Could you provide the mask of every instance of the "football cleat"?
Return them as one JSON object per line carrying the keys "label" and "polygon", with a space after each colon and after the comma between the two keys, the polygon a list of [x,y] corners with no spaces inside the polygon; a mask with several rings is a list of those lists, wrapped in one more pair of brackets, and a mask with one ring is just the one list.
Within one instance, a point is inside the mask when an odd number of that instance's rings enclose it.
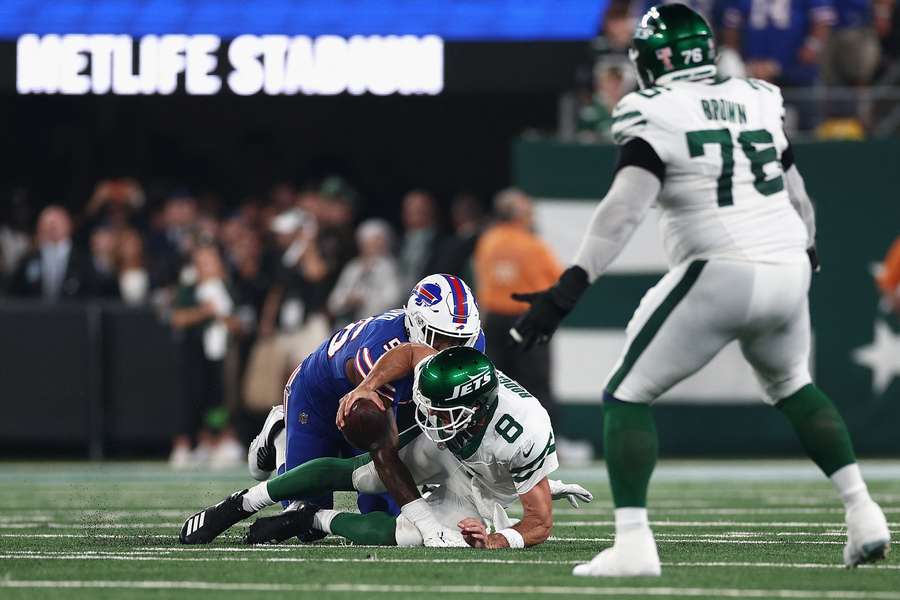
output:
{"label": "football cleat", "polygon": [[298,536],[303,541],[303,535],[312,532],[313,517],[320,508],[310,503],[300,503],[296,509],[288,509],[276,516],[259,518],[250,526],[244,539],[245,543],[252,544],[275,543],[281,542],[291,537]]}
{"label": "football cleat", "polygon": [[603,576],[612,577],[635,576],[661,576],[661,567],[654,537],[648,526],[635,529],[617,535],[613,546],[604,550],[588,563],[575,566],[573,570],[573,575],[580,576]]}
{"label": "football cleat", "polygon": [[256,481],[267,481],[276,467],[276,458],[275,439],[284,428],[284,408],[280,404],[273,407],[270,411],[259,434],[254,439],[250,445],[247,457],[249,472]]}
{"label": "football cleat", "polygon": [[848,540],[843,553],[845,566],[852,568],[862,564],[876,562],[885,558],[890,549],[890,533],[884,514],[876,502],[868,501],[849,508],[846,513],[846,521],[848,528]]}
{"label": "football cleat", "polygon": [[209,543],[226,530],[235,524],[253,515],[256,511],[248,511],[243,508],[243,497],[247,489],[234,493],[217,504],[194,514],[185,521],[181,529],[179,538],[182,544],[204,544]]}

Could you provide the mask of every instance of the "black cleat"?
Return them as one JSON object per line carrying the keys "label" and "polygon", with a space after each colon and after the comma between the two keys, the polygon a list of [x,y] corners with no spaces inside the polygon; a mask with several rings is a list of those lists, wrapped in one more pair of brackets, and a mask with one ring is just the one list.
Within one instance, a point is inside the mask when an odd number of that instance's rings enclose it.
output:
{"label": "black cleat", "polygon": [[278,543],[295,536],[300,537],[301,541],[315,541],[325,535],[307,540],[311,534],[323,533],[312,529],[313,518],[319,508],[313,504],[301,503],[297,509],[286,510],[276,516],[259,518],[250,526],[244,540],[248,544]]}
{"label": "black cleat", "polygon": [[248,491],[246,489],[235,493],[213,506],[198,512],[188,518],[182,526],[179,538],[182,544],[204,544],[209,543],[226,530],[238,522],[251,516],[255,512],[248,511],[243,508],[242,497]]}

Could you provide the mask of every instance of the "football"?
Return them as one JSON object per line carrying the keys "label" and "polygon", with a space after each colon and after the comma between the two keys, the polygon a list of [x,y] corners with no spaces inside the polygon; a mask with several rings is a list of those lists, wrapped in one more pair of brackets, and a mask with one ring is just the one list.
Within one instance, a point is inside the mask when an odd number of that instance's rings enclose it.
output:
{"label": "football", "polygon": [[342,432],[346,440],[353,446],[362,450],[370,450],[377,446],[382,439],[388,434],[389,428],[388,412],[380,410],[372,400],[363,398],[357,401],[351,408],[349,414],[345,417]]}

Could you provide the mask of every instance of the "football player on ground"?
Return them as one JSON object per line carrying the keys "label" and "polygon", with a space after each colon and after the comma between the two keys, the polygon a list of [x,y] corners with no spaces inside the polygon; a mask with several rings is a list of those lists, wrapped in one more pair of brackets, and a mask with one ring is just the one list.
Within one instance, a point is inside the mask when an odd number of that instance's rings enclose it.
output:
{"label": "football player on ground", "polygon": [[[525,547],[544,542],[552,530],[552,499],[567,498],[577,507],[576,498],[590,502],[593,496],[578,485],[567,485],[547,478],[558,466],[553,432],[547,411],[525,389],[496,370],[490,360],[478,350],[465,346],[448,348],[438,353],[431,347],[405,343],[385,353],[359,387],[342,399],[342,418],[347,418],[353,403],[369,400],[389,409],[378,390],[385,384],[415,372],[414,397],[417,425],[401,434],[399,456],[417,484],[440,484],[424,501],[444,528],[442,535],[446,545],[485,548]],[[192,515],[184,527],[196,522],[205,539],[211,540],[233,524],[285,498],[307,497],[339,490],[381,494],[387,487],[368,453],[349,459],[323,458],[310,461],[253,488],[236,493],[218,505]],[[335,511],[304,502],[296,511],[258,520],[248,529],[248,543],[278,541],[313,530],[340,535],[357,543],[375,545],[423,546],[424,540],[420,530],[405,512],[398,517],[382,512],[362,514]],[[518,498],[524,507],[523,519],[513,526],[503,510]],[[490,534],[485,523],[492,523],[495,531]]]}
{"label": "football player on ground", "polygon": [[[464,344],[484,350],[484,336],[481,330],[478,309],[472,292],[463,280],[451,275],[434,274],[423,278],[413,289],[404,309],[397,309],[350,324],[327,339],[294,370],[286,385],[283,404],[272,409],[260,433],[249,447],[248,460],[251,475],[260,482],[268,479],[276,468],[280,473],[319,457],[352,456],[361,453],[346,442],[336,425],[335,418],[339,400],[363,380],[379,357],[392,347],[412,341],[439,349]],[[408,472],[396,453],[396,423],[392,423],[394,435],[390,443],[370,453],[391,497],[361,495],[357,503],[362,512],[381,511],[410,513],[425,537],[426,544],[441,545],[440,528],[431,516]],[[376,392],[390,407],[412,399],[412,376],[402,376],[385,382]],[[326,489],[321,495],[292,497],[285,500],[307,500],[325,509],[333,506],[332,493]],[[201,543],[203,536],[202,531],[185,532],[184,543]],[[298,506],[286,503],[289,511]],[[401,507],[398,511],[391,498]]]}
{"label": "football player on ground", "polygon": [[573,571],[577,576],[659,575],[661,568],[646,509],[647,488],[657,457],[657,436],[650,404],[669,389],[704,366],[727,344],[736,339],[763,389],[768,403],[785,415],[808,454],[833,483],[845,507],[848,533],[843,560],[849,567],[883,558],[890,547],[889,531],[882,510],[868,495],[844,421],[831,401],[811,380],[809,371],[810,333],[808,291],[812,269],[817,269],[814,211],[781,124],[785,109],[779,88],[755,79],[730,79],[717,75],[714,34],[702,16],[681,3],[650,8],[636,29],[630,54],[643,88],[623,98],[613,112],[612,134],[622,150],[610,190],[596,209],[572,266],[546,291],[515,296],[532,305],[509,334],[520,344],[546,343],[582,294],[610,266],[653,203],[659,204],[661,233],[672,269],[642,300],[626,330],[627,344],[605,384],[603,429],[605,456],[615,507],[615,544]]}

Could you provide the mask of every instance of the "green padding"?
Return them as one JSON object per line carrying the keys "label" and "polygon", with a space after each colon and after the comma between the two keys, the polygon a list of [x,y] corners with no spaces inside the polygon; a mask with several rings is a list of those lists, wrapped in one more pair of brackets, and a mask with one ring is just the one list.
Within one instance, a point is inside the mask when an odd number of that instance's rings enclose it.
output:
{"label": "green padding", "polygon": [[332,533],[343,537],[357,544],[380,546],[396,546],[396,518],[386,513],[380,512],[373,512],[364,515],[353,513],[341,513],[335,516],[330,525]]}
{"label": "green padding", "polygon": [[604,404],[604,443],[606,464],[615,507],[645,507],[647,500],[647,489],[658,456],[658,440],[650,405],[611,401]]}
{"label": "green padding", "polygon": [[850,437],[843,419],[829,398],[814,385],[809,384],[778,403],[777,407],[792,424],[802,445],[811,459],[829,476],[842,467],[857,462]]}
{"label": "green padding", "polygon": [[300,497],[314,496],[335,491],[353,491],[352,474],[358,465],[360,457],[348,459],[328,458],[315,459],[298,466],[269,481],[267,485],[268,494],[274,501],[287,500]]}

